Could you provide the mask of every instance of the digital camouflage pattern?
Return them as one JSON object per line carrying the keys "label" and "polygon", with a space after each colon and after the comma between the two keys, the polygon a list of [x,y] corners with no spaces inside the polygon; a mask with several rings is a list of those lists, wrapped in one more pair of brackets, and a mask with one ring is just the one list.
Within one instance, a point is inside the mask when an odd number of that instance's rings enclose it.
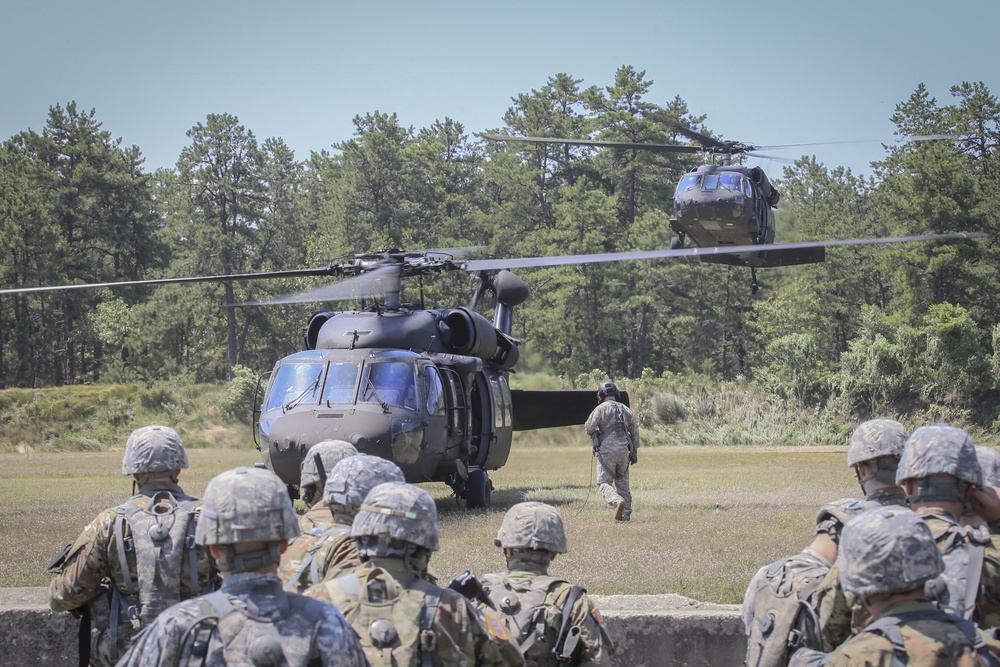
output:
{"label": "digital camouflage pattern", "polygon": [[145,474],[187,469],[189,465],[187,455],[180,438],[174,429],[158,425],[151,425],[134,430],[127,439],[122,468],[122,475]]}
{"label": "digital camouflage pattern", "polygon": [[119,664],[123,667],[178,667],[192,665],[219,667],[226,665],[285,665],[295,667],[322,665],[332,667],[364,667],[368,664],[357,636],[334,606],[284,591],[276,575],[246,572],[227,576],[218,593],[178,604],[165,612],[139,636],[132,648]]}
{"label": "digital camouflage pattern", "polygon": [[903,425],[898,422],[887,419],[874,419],[863,423],[856,428],[851,438],[847,456],[848,466],[852,468],[861,462],[866,462],[884,456],[900,457],[908,437],[908,433]]}
{"label": "digital camouflage pattern", "polygon": [[928,526],[918,515],[909,509],[897,507],[880,507],[860,514],[845,525],[839,547],[837,561],[844,590],[856,596],[862,597],[891,592],[912,590],[944,571],[944,562]]}
{"label": "digital camouflage pattern", "polygon": [[[971,623],[964,628],[955,622],[960,620],[945,615],[928,602],[905,601],[893,604],[884,611],[882,619],[901,618],[896,626],[906,665],[915,666],[932,665],[936,667],[985,667],[1000,656],[1000,644],[976,629]],[[793,658],[789,667],[799,667],[812,664],[822,664],[829,667],[895,666],[893,642],[885,635],[891,628],[881,631],[870,627],[850,639],[827,656],[812,654],[800,650]],[[976,644],[984,644],[982,653],[977,650]]]}
{"label": "digital camouflage pattern", "polygon": [[196,533],[196,543],[204,545],[228,545],[252,541],[275,542],[290,540],[300,534],[298,520],[283,482],[268,469],[240,467],[222,473],[211,480],[206,489]]}
{"label": "digital camouflage pattern", "polygon": [[1000,486],[1000,453],[989,447],[976,445],[976,452],[977,456],[983,476],[983,484],[986,486]]}
{"label": "digital camouflage pattern", "polygon": [[377,485],[388,482],[404,482],[404,475],[397,465],[385,459],[364,454],[359,454],[341,460],[330,470],[323,496],[323,504],[313,508],[299,519],[302,532],[295,538],[281,557],[279,576],[285,582],[287,590],[303,591],[309,586],[320,583],[331,570],[339,571],[359,564],[355,542],[350,535],[353,519],[368,492]]}
{"label": "digital camouflage pattern", "polygon": [[[992,536],[985,526],[966,526],[950,515],[923,508],[917,510],[918,515],[926,522],[944,559],[945,567],[941,579],[947,586],[947,594],[939,601],[942,607],[959,616],[971,617],[984,629],[1000,627],[1000,551],[997,537]],[[976,594],[973,599],[974,609],[966,608],[970,577]],[[978,576],[978,587],[974,582]]]}
{"label": "digital camouflage pattern", "polygon": [[[115,523],[120,509],[110,508],[97,516],[84,530],[69,550],[61,569],[49,586],[50,606],[54,611],[69,611],[87,606],[91,617],[91,665],[113,665],[130,643],[137,630],[120,609],[115,630],[111,632],[111,586],[115,588],[127,605],[134,604],[139,612],[138,588],[153,589],[147,585],[148,569],[137,567],[136,548],[142,550],[143,541],[134,539],[130,523],[124,520],[121,527],[122,545],[116,536]],[[212,579],[215,572],[214,564],[206,549],[194,548],[196,572],[192,576],[191,563],[184,549],[174,552],[172,573],[169,580],[177,592],[169,591],[172,601],[187,599],[199,595]],[[140,487],[138,494],[126,504],[144,513],[154,503],[154,496],[170,493],[177,502],[196,503],[196,499],[186,495],[178,485],[168,482],[153,482]],[[127,584],[125,572],[129,573],[132,585]],[[112,633],[116,638],[112,647]],[[123,552],[125,556],[124,565],[121,558]],[[171,543],[176,545],[176,535]]]}
{"label": "digital camouflage pattern", "polygon": [[504,548],[521,548],[545,550],[554,553],[567,553],[567,542],[563,523],[559,512],[552,506],[541,502],[529,501],[516,504],[506,512],[500,528],[494,541],[496,546]]}
{"label": "digital camouflage pattern", "polygon": [[631,519],[632,507],[629,474],[630,463],[635,461],[640,443],[638,423],[631,410],[623,404],[615,400],[607,400],[598,404],[589,416],[585,424],[586,433],[597,440],[596,455],[598,462],[597,484],[604,500],[608,505],[614,507],[623,502],[624,507],[621,519],[627,521]]}
{"label": "digital camouflage pattern", "polygon": [[300,488],[312,485],[318,485],[322,479],[316,460],[318,454],[327,478],[338,462],[358,454],[358,450],[349,442],[341,440],[326,440],[312,446],[303,458],[300,470]]}
{"label": "digital camouflage pattern", "polygon": [[823,505],[817,513],[815,534],[827,534],[834,542],[839,544],[840,534],[844,525],[853,518],[870,507],[869,503],[852,498],[844,498]]}
{"label": "digital camouflage pattern", "polygon": [[[558,664],[552,654],[560,630],[563,624],[563,615],[572,587],[567,581],[548,576],[545,566],[530,562],[511,562],[506,573],[486,574],[481,582],[485,591],[499,611],[507,633],[517,645],[524,646],[525,664],[531,667],[545,667]],[[570,664],[585,666],[609,666],[613,645],[603,626],[603,616],[584,591],[574,602],[569,615],[569,628],[579,628],[579,640]],[[480,605],[482,612],[491,613],[488,607]],[[559,648],[565,648],[565,641]]]}
{"label": "digital camouflage pattern", "polygon": [[340,577],[309,588],[305,595],[321,600],[331,602],[342,611],[359,636],[366,655],[373,665],[418,666],[425,652],[433,652],[439,665],[474,665],[488,667],[524,664],[515,646],[510,641],[499,618],[489,620],[479,613],[465,597],[455,591],[441,588],[421,578],[405,567],[401,559],[375,557]]}
{"label": "digital camouflage pattern", "polygon": [[935,474],[949,474],[975,486],[981,486],[983,479],[974,443],[964,430],[944,424],[938,424],[917,428],[907,441],[898,467],[896,481],[901,484],[904,480],[925,478]]}
{"label": "digital camouflage pattern", "polygon": [[397,540],[435,551],[440,549],[436,506],[430,494],[422,488],[399,482],[391,482],[375,486],[365,498],[353,522],[351,536],[355,538],[364,537],[373,537],[385,540]]}

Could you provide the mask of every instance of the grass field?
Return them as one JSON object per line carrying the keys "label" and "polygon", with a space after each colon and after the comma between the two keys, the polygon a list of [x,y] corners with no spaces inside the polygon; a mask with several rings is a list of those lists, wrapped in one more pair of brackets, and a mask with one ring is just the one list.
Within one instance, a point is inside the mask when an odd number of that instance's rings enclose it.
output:
{"label": "grass field", "polygon": [[[596,474],[589,447],[539,445],[516,437],[508,466],[490,474],[495,484],[492,510],[472,513],[461,509],[445,485],[425,485],[437,500],[440,515],[442,549],[431,561],[432,570],[446,581],[468,567],[479,573],[503,569],[502,556],[492,542],[507,507],[524,500],[541,500],[559,507],[567,528],[570,552],[555,561],[552,571],[598,594],[676,593],[707,602],[739,603],[749,579],[759,566],[800,550],[810,541],[815,513],[825,501],[856,494],[857,486],[846,465],[845,448],[654,447],[641,450],[639,465],[631,469],[635,513],[631,524],[615,524],[593,484]],[[119,503],[131,494],[131,480],[120,475],[121,451],[0,454],[0,587],[46,585],[45,565],[101,510]],[[210,448],[189,450],[191,466],[180,479],[186,491],[199,496],[212,475],[237,465],[251,465],[258,458],[255,449]]]}

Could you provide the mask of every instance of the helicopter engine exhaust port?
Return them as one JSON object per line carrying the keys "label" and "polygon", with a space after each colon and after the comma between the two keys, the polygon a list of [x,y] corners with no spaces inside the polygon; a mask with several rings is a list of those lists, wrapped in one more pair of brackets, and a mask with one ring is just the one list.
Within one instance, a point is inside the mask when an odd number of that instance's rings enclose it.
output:
{"label": "helicopter engine exhaust port", "polygon": [[446,311],[438,324],[442,342],[457,353],[477,357],[486,360],[493,358],[498,350],[498,336],[497,331],[493,324],[483,316],[464,307]]}

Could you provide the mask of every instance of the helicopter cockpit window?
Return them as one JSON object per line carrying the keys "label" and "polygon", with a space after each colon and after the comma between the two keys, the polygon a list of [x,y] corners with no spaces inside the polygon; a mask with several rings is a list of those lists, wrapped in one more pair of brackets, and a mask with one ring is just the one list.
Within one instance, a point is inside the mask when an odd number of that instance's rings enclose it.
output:
{"label": "helicopter cockpit window", "polygon": [[418,406],[414,371],[415,367],[411,362],[388,362],[374,363],[367,366],[367,375],[364,379],[361,394],[363,402],[383,403],[401,406],[416,410]]}
{"label": "helicopter cockpit window", "polygon": [[742,180],[743,180],[739,174],[735,173],[724,173],[719,176],[720,187],[726,189],[739,193],[743,191]]}
{"label": "helicopter cockpit window", "polygon": [[698,187],[701,179],[701,174],[697,173],[687,173],[681,180],[678,186],[677,190],[682,191]]}
{"label": "helicopter cockpit window", "polygon": [[316,363],[288,363],[280,367],[273,382],[264,411],[284,406],[286,410],[299,404],[316,404],[319,398],[321,382],[324,368],[324,364]]}
{"label": "helicopter cockpit window", "polygon": [[426,410],[428,414],[433,414],[444,415],[446,410],[444,388],[440,374],[436,368],[432,366],[425,367],[426,393]]}
{"label": "helicopter cockpit window", "polygon": [[718,188],[719,184],[719,174],[706,174],[703,183],[703,190],[713,190]]}
{"label": "helicopter cockpit window", "polygon": [[355,391],[360,364],[356,362],[347,362],[343,363],[334,363],[329,366],[327,377],[322,398],[322,403],[337,403],[341,404],[354,402]]}

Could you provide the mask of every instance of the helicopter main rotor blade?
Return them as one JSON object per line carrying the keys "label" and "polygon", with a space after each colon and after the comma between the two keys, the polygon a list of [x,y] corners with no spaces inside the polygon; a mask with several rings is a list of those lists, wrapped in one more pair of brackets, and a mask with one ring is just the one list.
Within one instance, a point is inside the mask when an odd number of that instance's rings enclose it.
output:
{"label": "helicopter main rotor blade", "polygon": [[354,277],[338,282],[324,285],[311,289],[282,295],[271,298],[246,302],[236,305],[241,306],[255,306],[347,300],[377,296],[394,289],[398,293],[399,289],[401,268],[399,264],[389,264]]}
{"label": "helicopter main rotor blade", "polygon": [[465,262],[468,271],[508,269],[598,263],[707,255],[749,253],[765,253],[770,249],[777,249],[789,250],[811,248],[900,243],[924,241],[985,238],[989,235],[982,232],[946,234],[821,241],[780,244],[757,244],[738,246],[695,247],[672,250],[659,250],[562,256],[480,260],[472,260]]}
{"label": "helicopter main rotor blade", "polygon": [[169,278],[123,281],[116,282],[94,283],[0,289],[0,295],[37,292],[62,291],[101,288],[114,288],[118,287],[211,282],[221,282],[255,280],[270,278],[280,278],[336,275],[336,270],[331,267],[320,267],[308,269],[298,269],[256,273],[185,277],[181,278]]}
{"label": "helicopter main rotor blade", "polygon": [[607,141],[580,139],[570,139],[551,137],[540,137],[496,135],[483,135],[487,138],[496,141],[506,141],[539,144],[564,144],[576,146],[598,147],[668,153],[701,153],[705,150],[701,147],[676,144],[647,144],[631,142]]}

